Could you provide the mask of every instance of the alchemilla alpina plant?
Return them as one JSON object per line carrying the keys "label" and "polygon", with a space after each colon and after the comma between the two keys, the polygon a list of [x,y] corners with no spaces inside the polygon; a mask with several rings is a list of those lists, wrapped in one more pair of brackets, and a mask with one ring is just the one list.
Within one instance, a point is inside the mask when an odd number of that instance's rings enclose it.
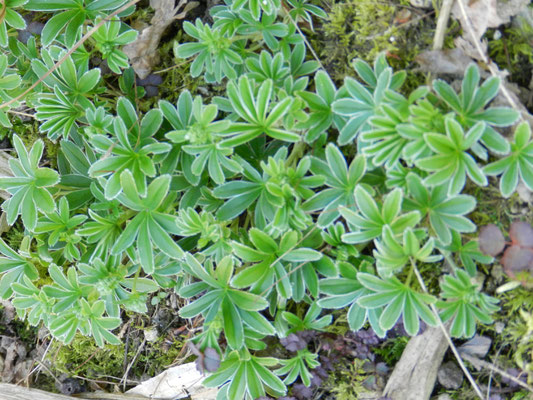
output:
{"label": "alchemilla alpina plant", "polygon": [[[196,20],[182,24],[191,42],[174,44],[175,58],[190,60],[190,74],[224,86],[221,97],[207,98],[182,89],[175,103],[163,99],[143,114],[128,93],[106,92],[107,75],[91,63],[91,55],[98,55],[118,75],[130,66],[121,46],[135,40],[137,33],[124,22],[127,11],[108,19],[127,0],[6,1],[7,13],[0,26],[0,95],[5,102],[15,98],[34,110],[40,134],[58,143],[57,159],[45,161],[41,138],[26,147],[24,138],[13,133],[14,157],[8,162],[13,176],[0,177],[0,187],[12,196],[2,204],[9,226],[20,220],[24,228],[24,240],[16,250],[0,239],[0,297],[11,300],[19,316],[34,325],[44,325],[56,339],[69,344],[77,333],[93,337],[99,346],[121,343],[116,331],[124,321],[124,311],[145,313],[152,294],[172,290],[187,304],[178,311],[181,318],[201,320],[201,329],[191,340],[198,350],[216,352],[221,360],[203,383],[221,388],[218,399],[256,399],[264,395],[282,396],[296,379],[310,385],[310,371],[318,365],[316,354],[305,348],[287,359],[263,356],[267,337],[283,338],[303,330],[328,330],[334,316],[344,315],[352,331],[368,325],[382,338],[400,320],[410,335],[417,335],[422,321],[431,326],[451,320],[451,335],[471,338],[480,324],[490,324],[498,303],[473,283],[477,260],[491,262],[473,243],[467,263],[456,250],[476,227],[469,217],[477,202],[464,188],[488,185],[487,176],[500,176],[500,192],[507,198],[521,180],[532,190],[533,145],[528,124],[519,125],[510,144],[497,129],[512,126],[520,117],[513,109],[490,106],[500,87],[497,77],[481,81],[476,65],[468,66],[459,94],[441,79],[406,94],[400,92],[406,73],[392,71],[382,53],[371,66],[360,59],[352,63],[357,79],[349,77],[337,86],[319,63],[306,57],[306,47],[294,24],[327,16],[322,9],[305,1],[281,1],[229,0],[211,9],[213,23]],[[10,32],[23,27],[22,9],[49,13],[41,35],[23,44]],[[23,98],[17,97],[57,62],[87,31],[102,21],[95,34]],[[435,275],[445,274],[439,286],[425,293],[415,276],[421,264],[431,264]],[[0,110],[0,124],[8,127],[16,116],[6,107]],[[456,260],[450,273],[440,267],[443,257]]]}

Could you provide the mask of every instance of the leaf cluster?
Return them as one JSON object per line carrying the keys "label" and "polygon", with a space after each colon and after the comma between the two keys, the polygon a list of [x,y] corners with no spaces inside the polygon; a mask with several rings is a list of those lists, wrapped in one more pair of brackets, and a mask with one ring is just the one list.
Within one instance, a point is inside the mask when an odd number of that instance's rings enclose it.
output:
{"label": "leaf cluster", "polygon": [[[294,381],[310,385],[311,370],[318,366],[317,355],[305,347],[285,359],[263,356],[268,343],[301,331],[330,329],[334,310],[343,310],[350,329],[359,330],[367,324],[382,338],[400,319],[411,336],[418,333],[421,322],[435,326],[439,319],[452,321],[452,334],[460,338],[475,335],[477,323],[489,324],[498,302],[472,282],[478,263],[493,261],[481,253],[489,239],[471,242],[461,235],[477,230],[468,215],[476,208],[476,198],[463,192],[468,185],[487,186],[487,175],[500,175],[502,195],[510,196],[520,179],[530,186],[531,140],[528,125],[520,124],[510,145],[497,130],[517,122],[517,112],[489,104],[498,92],[499,80],[493,77],[482,83],[476,65],[468,66],[459,94],[444,80],[418,88],[406,96],[399,93],[406,72],[393,72],[383,53],[371,65],[359,59],[352,64],[358,79],[347,77],[339,88],[309,56],[294,23],[325,17],[324,10],[305,1],[230,0],[210,10],[214,23],[186,22],[183,27],[191,41],[174,45],[176,58],[191,58],[190,74],[223,85],[219,96],[208,98],[181,90],[175,104],[163,98],[145,113],[139,110],[130,70],[122,78],[121,93],[105,90],[112,77],[91,62],[91,51],[97,51],[115,74],[129,66],[120,46],[134,40],[136,33],[122,21],[123,13],[101,25],[88,48],[81,46],[24,99],[36,112],[40,133],[58,142],[57,169],[46,167],[41,139],[27,148],[19,136],[12,135],[16,156],[8,162],[13,176],[0,178],[0,187],[12,195],[2,206],[10,226],[20,218],[25,230],[23,244],[16,250],[0,240],[0,296],[13,302],[18,314],[34,325],[44,324],[57,339],[69,344],[77,334],[92,336],[99,346],[121,343],[116,332],[127,312],[145,313],[151,296],[173,290],[184,302],[179,317],[201,321],[201,326],[191,342],[199,355],[218,361],[204,384],[221,387],[220,397],[234,400],[283,395]],[[121,0],[29,0],[28,9],[51,13],[41,37],[24,45],[10,36],[5,56],[0,56],[0,96],[7,99],[45,74],[86,30],[126,2]],[[437,262],[456,255],[463,264],[444,276],[441,285],[428,295],[415,278],[420,264],[432,264],[435,276],[443,272]],[[514,251],[533,253],[528,229],[516,224],[511,235]],[[37,271],[47,270],[50,279],[43,284]],[[14,1],[6,3],[12,9],[23,3]],[[499,159],[488,164],[489,155]]]}

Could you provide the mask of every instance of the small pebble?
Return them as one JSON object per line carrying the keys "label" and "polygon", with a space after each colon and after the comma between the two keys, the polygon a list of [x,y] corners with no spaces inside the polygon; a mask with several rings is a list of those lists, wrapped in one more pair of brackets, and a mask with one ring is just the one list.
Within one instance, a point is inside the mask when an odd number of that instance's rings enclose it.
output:
{"label": "small pebble", "polygon": [[438,376],[438,381],[444,388],[449,389],[456,389],[460,388],[463,382],[463,373],[459,367],[453,362],[447,362],[442,364],[438,371],[437,378]]}
{"label": "small pebble", "polygon": [[527,188],[525,184],[523,182],[519,182],[519,183],[516,190],[521,200],[522,201],[526,203],[531,203],[533,199],[533,192]]}
{"label": "small pebble", "polygon": [[44,27],[44,24],[40,22],[36,21],[32,21],[27,25],[26,30],[27,31],[33,34],[37,35],[41,35],[42,31]]}
{"label": "small pebble", "polygon": [[86,389],[84,385],[80,384],[80,380],[73,378],[65,378],[61,383],[58,389],[59,389],[62,394],[71,395],[80,393],[85,391]]}
{"label": "small pebble", "polygon": [[156,341],[158,337],[158,333],[157,329],[152,327],[153,328],[146,328],[144,331],[144,336],[147,342],[152,342]]}
{"label": "small pebble", "polygon": [[432,2],[432,0],[410,0],[410,4],[414,7],[421,8],[431,8],[433,7]]}
{"label": "small pebble", "polygon": [[155,97],[159,95],[159,91],[157,87],[153,86],[145,86],[146,98]]}
{"label": "small pebble", "polygon": [[28,40],[33,36],[30,32],[23,30],[25,31],[20,30],[18,33],[17,39],[21,42],[25,44],[27,44]]}

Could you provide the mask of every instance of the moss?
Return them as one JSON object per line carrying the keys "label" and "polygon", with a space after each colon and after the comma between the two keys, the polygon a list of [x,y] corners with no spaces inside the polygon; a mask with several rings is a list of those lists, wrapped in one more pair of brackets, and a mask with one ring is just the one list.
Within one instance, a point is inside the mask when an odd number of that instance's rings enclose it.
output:
{"label": "moss", "polygon": [[355,359],[347,368],[343,366],[338,369],[335,374],[332,374],[325,385],[331,393],[335,395],[334,399],[341,400],[355,400],[359,399],[361,395],[369,392],[364,386],[365,380],[369,377],[363,366],[365,362],[364,360]]}
{"label": "moss", "polygon": [[[180,93],[185,90],[189,90],[193,94],[198,93],[198,87],[206,84],[201,76],[194,78],[189,74],[189,67],[192,59],[179,59],[174,57],[173,48],[174,41],[181,43],[192,39],[184,37],[187,36],[180,30],[173,39],[161,45],[159,50],[161,58],[161,69],[167,72],[161,75],[164,79],[163,83],[160,87],[160,96],[173,103],[177,101]],[[204,102],[208,102],[207,98],[204,98]]]}
{"label": "moss", "polygon": [[[64,373],[70,376],[78,375],[88,379],[97,379],[106,376],[108,381],[111,377],[121,378],[124,373],[125,352],[126,348],[125,343],[116,346],[108,345],[100,349],[95,343],[93,338],[83,336],[78,333],[71,344],[65,345],[59,342],[54,342],[49,353],[49,358],[53,367],[53,372],[57,375]],[[143,350],[137,355],[138,345],[129,345],[126,363],[134,362],[129,372],[129,377],[139,378],[144,375],[154,376],[168,368],[179,356],[184,344],[185,340],[176,339],[169,341],[162,337],[151,343],[146,343]]]}
{"label": "moss", "polygon": [[533,73],[533,27],[527,21],[519,19],[520,27],[509,27],[498,30],[492,30],[487,33],[487,37],[491,37],[494,39],[489,41],[489,52],[490,56],[500,67],[508,70],[511,73],[510,80],[521,86],[528,87]]}
{"label": "moss", "polygon": [[[351,76],[355,74],[351,66],[351,61],[356,58],[361,58],[369,62],[373,61],[380,52],[387,52],[391,66],[396,70],[408,68],[418,53],[429,47],[433,39],[434,21],[430,18],[421,18],[410,24],[411,19],[417,18],[417,14],[409,13],[406,1],[350,0],[346,1],[334,0],[328,5],[324,5],[330,18],[318,28],[316,40],[311,39],[313,45],[331,75],[335,80],[340,81],[346,76]],[[412,74],[407,81],[407,87],[417,87],[426,80],[423,74]],[[404,22],[402,15],[409,20]]]}
{"label": "moss", "polygon": [[510,292],[507,292],[502,295],[502,312],[501,321],[505,323],[505,327],[502,336],[502,345],[506,346],[509,350],[508,355],[515,363],[529,375],[528,379],[530,383],[533,381],[533,293],[529,290],[519,287]]}
{"label": "moss", "polygon": [[154,376],[166,369],[178,359],[185,343],[185,341],[174,339],[173,341],[169,341],[162,337],[149,345],[149,347],[146,351],[139,355],[138,360],[133,368],[133,372],[137,377],[147,373],[148,376]]}
{"label": "moss", "polygon": [[58,375],[62,373],[72,376],[77,375],[92,379],[97,378],[104,375],[109,376],[121,377],[123,373],[124,351],[126,345],[122,344],[115,346],[107,345],[103,348],[99,348],[95,343],[93,338],[83,336],[78,333],[70,345],[65,345],[57,341],[53,343],[49,353],[49,357],[53,367],[52,371]]}
{"label": "moss", "polygon": [[335,79],[340,79],[346,75],[354,75],[349,63],[355,58],[361,58],[370,62],[382,51],[396,52],[398,48],[392,39],[397,35],[397,29],[393,25],[393,21],[396,10],[395,6],[389,2],[377,2],[373,0],[349,0],[347,1],[334,1],[329,8],[329,19],[320,29],[323,36],[323,47],[315,41],[314,45],[321,47],[319,51],[320,57]]}
{"label": "moss", "polygon": [[21,222],[16,222],[8,231],[4,233],[4,238],[7,243],[12,249],[17,250],[19,249],[21,244],[24,237],[24,229]]}
{"label": "moss", "polygon": [[405,348],[410,338],[406,336],[398,336],[398,337],[390,339],[386,341],[379,347],[372,348],[374,353],[381,356],[386,363],[390,366],[394,366],[400,359]]}
{"label": "moss", "polygon": [[20,136],[25,145],[28,149],[39,139],[43,140],[45,148],[42,161],[47,160],[49,168],[57,169],[57,157],[59,149],[59,142],[55,143],[50,140],[44,135],[39,134],[38,125],[36,121],[33,123],[27,123],[19,122],[21,123],[14,122],[11,134],[9,136],[15,133]]}

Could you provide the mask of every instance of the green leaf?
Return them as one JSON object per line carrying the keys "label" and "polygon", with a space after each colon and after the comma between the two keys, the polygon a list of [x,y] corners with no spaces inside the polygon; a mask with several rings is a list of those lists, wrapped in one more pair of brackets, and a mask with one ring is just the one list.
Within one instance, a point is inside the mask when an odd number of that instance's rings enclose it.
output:
{"label": "green leaf", "polygon": [[243,327],[242,320],[234,304],[228,299],[224,299],[222,303],[222,311],[224,318],[224,332],[229,345],[233,349],[237,350],[241,348],[244,344],[244,332]]}

